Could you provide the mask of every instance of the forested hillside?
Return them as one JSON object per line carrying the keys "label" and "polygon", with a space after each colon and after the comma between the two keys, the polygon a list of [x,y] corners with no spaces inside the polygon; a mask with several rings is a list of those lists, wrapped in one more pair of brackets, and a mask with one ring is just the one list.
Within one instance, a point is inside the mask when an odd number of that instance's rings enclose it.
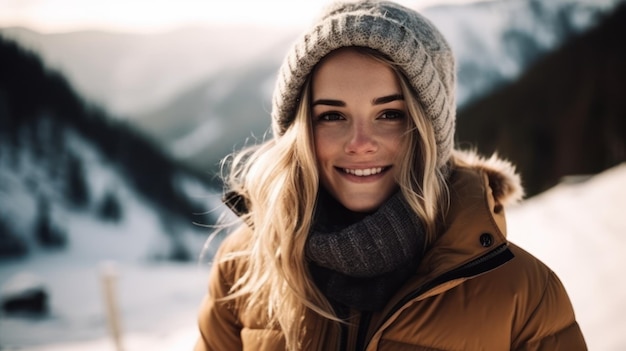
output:
{"label": "forested hillside", "polygon": [[528,195],[534,195],[555,185],[563,176],[596,174],[626,160],[626,102],[624,84],[626,80],[626,42],[622,36],[626,31],[626,4],[621,3],[612,14],[608,15],[594,28],[577,36],[554,52],[540,59],[516,81],[471,104],[459,112],[457,138],[460,146],[474,147],[485,153],[497,152],[517,164],[522,174]]}
{"label": "forested hillside", "polygon": [[[122,192],[130,192],[161,217],[166,230],[175,236],[177,226],[194,228],[193,221],[209,224],[213,221],[209,216],[193,215],[205,211],[207,205],[201,197],[203,191],[211,191],[209,180],[168,157],[161,150],[123,122],[111,118],[101,109],[82,100],[61,75],[45,67],[36,55],[22,49],[16,43],[0,38],[0,256],[19,256],[27,252],[33,243],[49,247],[64,247],[67,243],[67,236],[64,232],[65,223],[55,213],[70,211],[98,218],[104,222],[119,221],[125,216],[125,203],[121,197]],[[192,186],[202,190],[195,193],[188,191]]]}

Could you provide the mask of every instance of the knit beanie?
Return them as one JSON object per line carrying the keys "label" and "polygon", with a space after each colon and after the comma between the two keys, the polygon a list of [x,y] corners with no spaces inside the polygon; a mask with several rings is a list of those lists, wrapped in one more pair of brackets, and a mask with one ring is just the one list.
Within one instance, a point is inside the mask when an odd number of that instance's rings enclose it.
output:
{"label": "knit beanie", "polygon": [[282,136],[294,120],[298,102],[304,83],[316,64],[325,56],[336,49],[352,46],[367,47],[378,51],[387,56],[399,66],[415,91],[428,120],[432,122],[437,146],[437,165],[441,167],[448,161],[453,147],[455,120],[455,62],[450,46],[441,34],[430,21],[415,11],[392,2],[366,0],[354,2],[337,2],[327,7],[318,21],[296,41],[287,54],[280,68],[272,100],[272,128],[275,136]]}

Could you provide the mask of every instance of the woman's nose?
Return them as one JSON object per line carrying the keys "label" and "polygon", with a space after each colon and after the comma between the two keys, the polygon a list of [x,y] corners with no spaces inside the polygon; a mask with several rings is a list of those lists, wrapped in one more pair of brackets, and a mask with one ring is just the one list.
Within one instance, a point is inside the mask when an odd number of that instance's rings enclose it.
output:
{"label": "woman's nose", "polygon": [[377,149],[377,144],[375,140],[373,131],[371,126],[367,126],[366,124],[362,123],[354,123],[351,127],[349,132],[348,139],[345,145],[345,149],[346,153],[352,154],[367,153],[375,152]]}

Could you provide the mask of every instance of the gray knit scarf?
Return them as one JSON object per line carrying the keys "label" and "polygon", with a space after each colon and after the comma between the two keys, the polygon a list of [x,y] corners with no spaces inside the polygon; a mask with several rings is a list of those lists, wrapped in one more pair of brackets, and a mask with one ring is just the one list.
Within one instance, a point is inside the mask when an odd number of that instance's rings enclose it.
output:
{"label": "gray knit scarf", "polygon": [[372,311],[381,309],[391,296],[414,272],[421,259],[425,244],[425,232],[421,221],[398,191],[374,213],[365,216],[349,211],[325,192],[320,191],[314,224],[306,244],[306,256],[311,262],[311,273],[317,285],[329,300],[364,311]]}

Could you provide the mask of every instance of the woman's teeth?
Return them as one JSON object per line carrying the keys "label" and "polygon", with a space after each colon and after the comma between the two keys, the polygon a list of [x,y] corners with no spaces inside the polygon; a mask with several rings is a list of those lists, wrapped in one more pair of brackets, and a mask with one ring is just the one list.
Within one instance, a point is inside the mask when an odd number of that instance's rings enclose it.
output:
{"label": "woman's teeth", "polygon": [[377,167],[379,168],[358,169],[344,169],[344,172],[352,175],[359,176],[369,176],[381,173],[383,169],[382,167]]}

